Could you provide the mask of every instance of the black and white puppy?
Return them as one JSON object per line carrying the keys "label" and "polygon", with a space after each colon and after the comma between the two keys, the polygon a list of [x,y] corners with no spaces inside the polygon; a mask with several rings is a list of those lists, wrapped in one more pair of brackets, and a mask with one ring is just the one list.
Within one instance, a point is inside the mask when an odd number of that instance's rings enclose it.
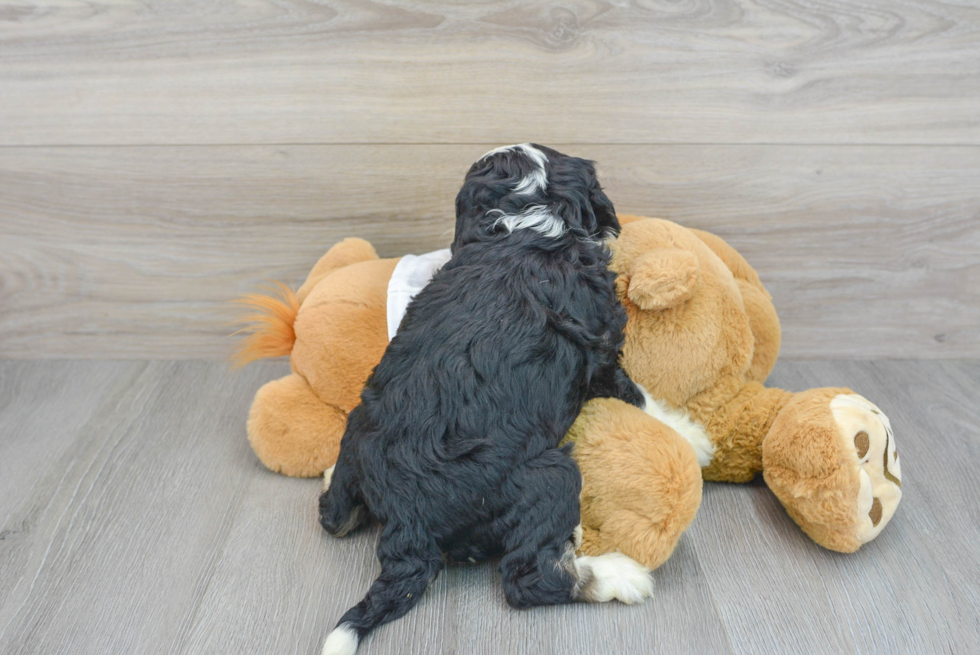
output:
{"label": "black and white puppy", "polygon": [[598,183],[592,163],[531,143],[491,150],[471,167],[456,201],[457,223],[451,258],[411,303],[397,333],[367,382],[359,405],[350,413],[339,456],[320,501],[320,522],[331,535],[342,536],[373,517],[383,525],[377,552],[382,571],[362,601],[345,613],[324,644],[323,655],[349,655],[372,628],[405,615],[448,560],[477,562],[499,554],[506,601],[514,607],[617,599],[631,604],[650,595],[653,587],[647,570],[623,554],[576,558],[574,554],[582,479],[568,447],[557,447],[588,398],[613,396],[642,407],[643,395],[618,365],[627,315],[616,299],[613,274],[606,268],[611,254],[600,240],[620,230],[614,209]]}

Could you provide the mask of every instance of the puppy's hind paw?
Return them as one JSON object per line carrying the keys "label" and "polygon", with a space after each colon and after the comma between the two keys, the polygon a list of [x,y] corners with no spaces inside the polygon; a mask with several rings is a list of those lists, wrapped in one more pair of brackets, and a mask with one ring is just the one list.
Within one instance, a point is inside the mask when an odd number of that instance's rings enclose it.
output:
{"label": "puppy's hind paw", "polygon": [[627,604],[638,603],[653,595],[653,580],[648,569],[622,553],[615,552],[597,556],[588,556],[580,557],[575,560],[575,567],[579,575],[580,587],[578,594],[581,599],[591,602],[607,602],[614,599]]}

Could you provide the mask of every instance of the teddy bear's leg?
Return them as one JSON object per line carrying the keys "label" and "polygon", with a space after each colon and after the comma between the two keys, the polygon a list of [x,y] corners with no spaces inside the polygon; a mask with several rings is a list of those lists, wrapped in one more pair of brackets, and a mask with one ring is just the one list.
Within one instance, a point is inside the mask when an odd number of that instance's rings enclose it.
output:
{"label": "teddy bear's leg", "polygon": [[600,398],[586,404],[569,434],[575,445],[573,453],[583,476],[582,513],[583,538],[581,552],[590,556],[618,550],[651,569],[660,566],[672,553],[681,535],[693,519],[701,502],[702,480],[694,449],[675,431],[635,407],[614,399]]}
{"label": "teddy bear's leg", "polygon": [[548,449],[510,473],[501,497],[513,499],[503,512],[500,522],[506,528],[500,528],[504,554],[500,562],[505,598],[515,608],[583,600],[593,602],[605,602],[616,599],[628,604],[641,601],[652,594],[652,581],[647,570],[621,553],[610,552],[597,556],[569,557],[580,511],[574,494],[581,474],[566,449]]}
{"label": "teddy bear's leg", "polygon": [[795,395],[776,417],[763,444],[763,463],[766,482],[801,528],[820,545],[839,552],[852,552],[879,535],[892,517],[901,499],[901,472],[894,435],[888,417],[871,402],[847,389],[814,389]]}
{"label": "teddy bear's leg", "polygon": [[253,402],[247,424],[247,434],[253,449],[264,465],[273,471],[296,477],[316,477],[335,463],[346,424],[346,412],[321,400],[302,376],[294,373],[280,379],[269,382],[259,389]]}

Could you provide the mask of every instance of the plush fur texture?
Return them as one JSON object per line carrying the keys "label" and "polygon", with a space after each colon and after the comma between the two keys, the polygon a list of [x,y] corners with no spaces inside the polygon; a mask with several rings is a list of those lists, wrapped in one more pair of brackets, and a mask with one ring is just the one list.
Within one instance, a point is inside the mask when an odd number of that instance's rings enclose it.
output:
{"label": "plush fur texture", "polygon": [[[710,463],[701,470],[704,480],[748,482],[761,473],[789,513],[817,543],[831,549],[849,553],[876,536],[893,515],[901,497],[900,465],[892,449],[895,440],[886,416],[872,404],[846,389],[815,389],[795,394],[760,384],[773,365],[779,342],[779,324],[767,293],[748,264],[720,239],[665,221],[623,219],[622,235],[613,245],[618,294],[629,315],[623,363],[630,376],[663,404],[683,411],[704,429],[715,448]],[[583,502],[584,543],[609,543],[603,534],[614,506],[628,494],[621,479],[611,479]],[[616,532],[615,540],[624,552],[644,563],[653,562],[662,546],[635,547],[640,538],[650,540],[650,526],[640,526],[632,536]],[[876,456],[863,459],[857,456],[856,440],[869,443]],[[601,425],[588,423],[580,429],[591,436],[607,431],[607,417]],[[836,411],[830,403],[841,396],[855,397]],[[653,471],[645,477],[650,486],[658,483],[662,474]],[[594,512],[588,503],[597,503],[602,509]],[[629,430],[639,431],[638,419]]]}
{"label": "plush fur texture", "polygon": [[575,444],[575,456],[583,475],[582,510],[583,540],[581,551],[592,556],[619,550],[650,569],[658,567],[671,555],[681,535],[694,519],[702,499],[702,481],[694,450],[676,431],[649,417],[641,410],[614,399],[594,399],[586,404],[566,438]]}
{"label": "plush fur texture", "polygon": [[[387,284],[399,259],[379,259],[370,244],[360,239],[347,239],[332,247],[318,262],[295,295],[301,304],[292,324],[277,320],[258,324],[259,331],[246,339],[242,351],[250,356],[265,343],[278,343],[283,346],[275,355],[290,355],[292,373],[284,378],[267,383],[257,393],[249,414],[247,432],[250,443],[262,463],[271,470],[299,477],[316,476],[335,463],[349,412],[357,405],[362,388],[388,344],[386,317]],[[260,330],[273,328],[280,334],[271,338]]]}
{"label": "plush fur texture", "polygon": [[692,420],[684,410],[673,408],[654,398],[644,389],[640,387],[643,393],[645,402],[644,410],[647,414],[675,431],[690,444],[694,451],[699,466],[706,467],[712,462],[716,448],[702,425]]}
{"label": "plush fur texture", "polygon": [[[457,224],[452,257],[410,304],[397,332],[365,386],[360,403],[350,414],[328,490],[320,498],[320,522],[329,533],[341,536],[370,516],[384,525],[377,551],[383,569],[363,600],[340,618],[337,641],[354,630],[359,639],[376,626],[406,614],[443,566],[443,555],[454,561],[480,561],[500,554],[505,598],[514,607],[618,598],[631,603],[649,594],[649,579],[641,566],[615,558],[576,561],[572,537],[579,520],[580,473],[567,447],[557,447],[588,398],[609,395],[641,406],[642,395],[618,365],[626,314],[615,298],[614,275],[608,270],[609,252],[597,239],[619,230],[613,207],[602,192],[591,163],[533,144],[493,151],[473,165],[456,200]],[[547,207],[550,219],[502,224],[500,216],[519,216]]]}
{"label": "plush fur texture", "polygon": [[[780,499],[792,499],[784,502],[788,512],[809,536],[826,547],[842,552],[852,552],[876,537],[893,516],[902,496],[901,471],[889,420],[875,405],[846,388],[824,388],[811,390],[794,395],[777,417],[763,445],[763,463],[766,482]],[[802,450],[793,442],[793,438],[807,441],[808,447]]]}
{"label": "plush fur texture", "polygon": [[[901,497],[899,485],[885,474],[882,457],[857,458],[855,440],[867,431],[872,451],[884,433],[885,416],[867,401],[851,408],[846,422],[830,406],[845,390],[811,390],[795,394],[762,385],[777,358],[781,328],[770,297],[749,264],[719,237],[656,219],[619,215],[623,230],[615,243],[612,264],[628,315],[623,360],[624,368],[664,405],[680,410],[702,426],[715,447],[710,466],[700,470],[693,452],[674,430],[626,404],[589,400],[569,436],[577,443],[572,453],[583,474],[582,518],[584,554],[597,555],[619,550],[651,568],[665,560],[696,513],[701,500],[701,479],[743,483],[762,474],[791,517],[821,546],[848,553],[879,534],[893,516]],[[309,345],[291,353],[292,370],[306,384],[270,382],[256,397],[249,423],[248,437],[265,465],[290,475],[318,475],[334,463],[352,397],[353,403],[387,343],[384,290],[397,260],[377,260],[366,241],[349,240],[334,247],[323,259],[337,260],[335,249],[345,253],[354,242],[362,245],[351,252],[374,261],[347,265],[304,285],[315,288],[301,302],[296,328],[296,340]],[[662,266],[680,260],[678,287],[699,279],[687,300],[667,310],[643,310],[627,294],[643,253],[675,249],[689,251],[699,264],[694,275],[687,255],[661,257]],[[892,457],[887,473],[900,482],[901,473],[892,435],[887,441]],[[871,484],[862,486],[863,473]]]}

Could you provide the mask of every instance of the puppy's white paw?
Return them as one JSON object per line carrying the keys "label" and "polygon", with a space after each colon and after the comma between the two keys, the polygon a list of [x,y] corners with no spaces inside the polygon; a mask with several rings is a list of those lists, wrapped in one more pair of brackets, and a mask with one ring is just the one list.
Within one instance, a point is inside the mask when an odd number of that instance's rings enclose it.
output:
{"label": "puppy's white paw", "polygon": [[358,639],[357,632],[346,624],[341,624],[329,634],[324,643],[321,655],[354,655],[358,646]]}
{"label": "puppy's white paw", "polygon": [[335,466],[332,466],[324,472],[323,477],[323,490],[325,491],[329,489],[330,484],[334,472]]}
{"label": "puppy's white paw", "polygon": [[582,585],[580,593],[582,598],[591,602],[605,602],[615,599],[627,604],[637,603],[653,595],[653,581],[649,570],[624,554],[617,552],[596,556],[586,556],[577,558],[574,563]]}

